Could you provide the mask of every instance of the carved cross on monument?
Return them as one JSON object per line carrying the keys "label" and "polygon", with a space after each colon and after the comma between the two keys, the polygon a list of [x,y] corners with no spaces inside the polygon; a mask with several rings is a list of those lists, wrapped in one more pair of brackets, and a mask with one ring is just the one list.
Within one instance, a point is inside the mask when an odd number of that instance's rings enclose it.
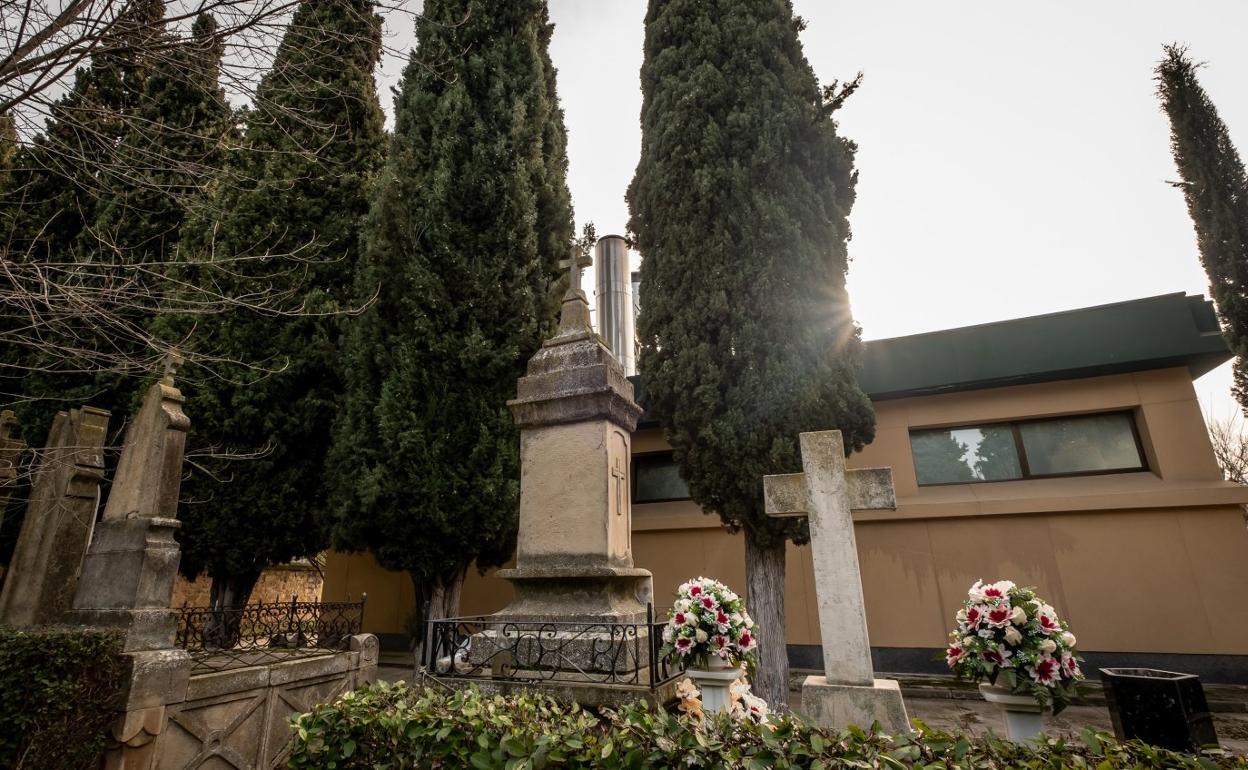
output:
{"label": "carved cross on monument", "polygon": [[623,515],[625,506],[624,499],[624,486],[626,475],[621,466],[621,460],[617,455],[612,469],[611,474],[616,483],[616,503],[615,508],[617,515]]}
{"label": "carved cross on monument", "polygon": [[764,476],[765,511],[771,517],[807,516],[809,521],[817,603],[825,671],[825,677],[809,677],[803,685],[803,702],[809,716],[829,726],[853,723],[865,728],[878,718],[887,729],[904,730],[909,726],[896,681],[874,679],[852,515],[851,510],[896,510],[891,468],[846,469],[842,435],[839,430],[800,434],[803,473]]}

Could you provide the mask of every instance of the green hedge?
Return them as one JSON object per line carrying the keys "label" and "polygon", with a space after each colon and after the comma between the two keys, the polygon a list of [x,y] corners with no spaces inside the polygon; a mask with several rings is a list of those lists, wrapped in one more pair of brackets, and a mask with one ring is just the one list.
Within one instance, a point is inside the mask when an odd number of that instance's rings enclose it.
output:
{"label": "green hedge", "polygon": [[121,639],[115,634],[77,629],[46,629],[30,631],[0,627],[0,768],[18,770],[83,770],[96,767],[105,744],[106,730],[117,714],[125,665],[120,655]]}
{"label": "green hedge", "polygon": [[863,732],[855,728],[836,733],[814,728],[793,717],[773,717],[770,725],[756,726],[722,718],[701,728],[689,718],[637,705],[599,715],[540,696],[485,696],[474,690],[449,693],[380,684],[345,695],[293,720],[295,733],[289,768],[396,770],[408,768],[468,768],[510,770],[550,768],[743,768],[750,770],[797,768],[911,768],[951,770],[1023,768],[1112,770],[1119,768],[1214,770],[1218,768],[1248,768],[1248,761],[1228,757],[1193,757],[1157,750],[1137,742],[1122,744],[1105,735],[1086,731],[1079,740],[1049,740],[1042,746],[1017,744],[995,738],[979,739],[943,733],[921,725],[918,734],[894,737]]}

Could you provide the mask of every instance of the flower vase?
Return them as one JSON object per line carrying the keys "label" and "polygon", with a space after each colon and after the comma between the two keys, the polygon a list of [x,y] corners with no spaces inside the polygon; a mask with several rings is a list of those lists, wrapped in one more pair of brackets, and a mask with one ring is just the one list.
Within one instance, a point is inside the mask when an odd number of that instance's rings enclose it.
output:
{"label": "flower vase", "polygon": [[1012,741],[1021,743],[1044,734],[1042,716],[1044,709],[1031,695],[1019,694],[998,686],[981,683],[978,688],[985,700],[998,706],[1004,713],[1006,724],[1007,737]]}
{"label": "flower vase", "polygon": [[701,692],[701,703],[703,712],[709,714],[729,712],[731,707],[730,687],[742,674],[741,665],[734,666],[717,656],[711,656],[704,668],[689,668],[685,673],[691,679]]}

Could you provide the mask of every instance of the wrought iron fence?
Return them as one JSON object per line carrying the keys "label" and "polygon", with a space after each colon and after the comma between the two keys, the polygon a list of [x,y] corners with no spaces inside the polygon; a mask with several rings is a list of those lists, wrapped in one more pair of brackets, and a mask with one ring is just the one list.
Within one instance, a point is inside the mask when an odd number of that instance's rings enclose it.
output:
{"label": "wrought iron fence", "polygon": [[272,662],[298,656],[328,654],[347,649],[350,637],[361,632],[366,593],[359,602],[300,602],[295,595],[289,602],[257,603],[238,608],[184,607],[176,610],[178,621],[176,644],[190,653],[198,670],[218,670]]}
{"label": "wrought iron fence", "polygon": [[682,671],[670,669],[668,661],[661,656],[663,622],[655,622],[653,606],[647,605],[644,623],[588,623],[569,621],[503,620],[490,616],[461,617],[427,622],[421,662],[424,670],[436,677],[447,679],[478,679],[524,683],[595,683],[652,690],[679,676]]}

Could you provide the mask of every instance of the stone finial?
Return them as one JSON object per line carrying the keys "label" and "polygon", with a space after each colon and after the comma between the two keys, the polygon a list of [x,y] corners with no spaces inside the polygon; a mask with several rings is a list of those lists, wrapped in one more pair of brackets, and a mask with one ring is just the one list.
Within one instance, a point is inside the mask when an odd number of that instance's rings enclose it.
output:
{"label": "stone finial", "polygon": [[166,386],[171,388],[175,386],[175,378],[178,371],[184,363],[184,359],[175,349],[168,352],[163,360],[163,372],[161,383]]}

